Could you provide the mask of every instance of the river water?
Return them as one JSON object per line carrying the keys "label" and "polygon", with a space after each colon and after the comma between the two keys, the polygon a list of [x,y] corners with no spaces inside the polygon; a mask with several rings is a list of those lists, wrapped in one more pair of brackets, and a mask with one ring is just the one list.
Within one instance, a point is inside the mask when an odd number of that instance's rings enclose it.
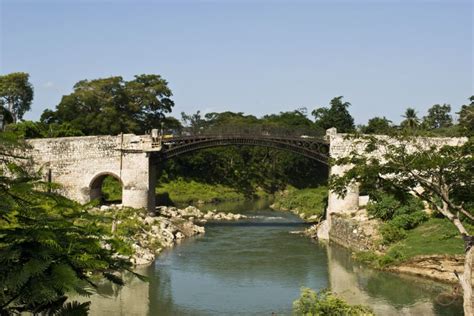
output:
{"label": "river water", "polygon": [[301,287],[307,287],[318,290],[329,287],[350,303],[370,305],[378,315],[462,315],[461,301],[451,301],[445,294],[451,289],[437,283],[375,271],[353,261],[349,252],[339,246],[319,244],[307,238],[290,232],[303,229],[304,225],[299,218],[287,212],[270,211],[264,202],[260,204],[222,205],[219,210],[234,209],[253,218],[233,223],[213,223],[206,225],[206,235],[186,240],[172,249],[163,252],[151,266],[136,271],[149,277],[149,283],[129,278],[126,286],[120,290],[112,285],[104,285],[102,289],[106,296],[92,296],[91,315],[273,315],[291,315],[292,302],[298,298]]}

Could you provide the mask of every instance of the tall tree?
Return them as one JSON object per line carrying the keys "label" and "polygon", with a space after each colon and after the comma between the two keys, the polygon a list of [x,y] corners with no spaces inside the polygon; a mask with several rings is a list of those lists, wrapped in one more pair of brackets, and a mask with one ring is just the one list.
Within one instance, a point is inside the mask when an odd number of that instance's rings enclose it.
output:
{"label": "tall tree", "polygon": [[459,116],[459,124],[463,130],[466,135],[470,136],[474,135],[474,95],[469,98],[471,104],[463,105],[461,108],[460,112],[458,112]]}
{"label": "tall tree", "polygon": [[376,117],[369,119],[368,123],[366,126],[362,126],[361,128],[361,132],[367,134],[379,134],[381,135],[390,133],[392,129],[392,122],[385,117]]}
{"label": "tall tree", "polygon": [[68,122],[75,128],[80,130],[87,135],[129,133],[142,133],[153,128],[159,128],[166,114],[170,112],[174,104],[170,98],[173,92],[168,88],[167,82],[158,75],[137,75],[134,80],[126,81],[120,76],[101,79],[80,81],[75,84],[73,93],[63,96],[55,111],[46,110],[41,117],[41,121],[47,123],[61,123]]}
{"label": "tall tree", "polygon": [[345,133],[351,132],[355,129],[353,117],[349,113],[348,109],[351,104],[348,102],[343,102],[343,96],[333,98],[330,102],[329,108],[322,107],[316,109],[312,111],[312,114],[315,118],[315,122],[317,126],[325,130],[334,127],[340,132]]}
{"label": "tall tree", "polygon": [[417,113],[415,109],[408,107],[410,108],[407,108],[404,115],[401,116],[405,119],[401,122],[401,126],[404,128],[414,129],[418,127],[420,123],[420,121],[417,115]]}
{"label": "tall tree", "polygon": [[428,111],[428,115],[423,118],[423,124],[426,128],[431,129],[447,128],[453,126],[452,117],[450,114],[451,110],[451,106],[448,104],[439,105],[441,104],[434,104]]}
{"label": "tall tree", "polygon": [[20,120],[26,112],[30,110],[33,97],[33,88],[29,80],[29,74],[20,72],[0,76],[0,105],[4,106],[11,114],[14,122]]}
{"label": "tall tree", "polygon": [[365,152],[352,151],[350,156],[336,161],[336,165],[347,165],[352,166],[343,176],[332,176],[330,183],[331,188],[336,192],[342,195],[346,193],[347,186],[354,181],[363,185],[370,194],[374,194],[379,191],[396,191],[404,195],[414,194],[427,203],[437,212],[454,225],[465,242],[465,259],[463,275],[458,277],[464,293],[464,307],[465,315],[473,315],[472,268],[474,253],[474,238],[466,228],[463,220],[472,222],[474,218],[474,198],[472,194],[474,190],[474,144],[472,140],[461,146],[429,146],[413,138],[400,137],[393,142],[375,137],[366,137],[353,142],[365,144]]}

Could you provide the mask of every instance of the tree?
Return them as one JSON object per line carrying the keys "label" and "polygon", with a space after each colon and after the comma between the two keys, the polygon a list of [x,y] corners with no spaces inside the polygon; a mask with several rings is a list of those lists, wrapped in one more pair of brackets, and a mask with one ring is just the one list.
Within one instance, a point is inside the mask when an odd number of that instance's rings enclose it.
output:
{"label": "tree", "polygon": [[333,98],[330,102],[330,107],[328,108],[323,107],[313,110],[312,114],[315,118],[315,122],[317,126],[325,130],[334,127],[340,132],[344,133],[348,133],[354,131],[355,127],[353,118],[349,113],[348,109],[351,104],[348,102],[342,102],[343,96]]}
{"label": "tree", "polygon": [[25,113],[30,110],[33,97],[33,88],[29,81],[29,74],[20,72],[0,76],[0,105],[4,106],[10,112],[14,122],[21,120],[24,114]]}
{"label": "tree", "polygon": [[80,81],[74,85],[74,90],[71,94],[64,96],[54,111],[48,110],[44,111],[40,120],[45,123],[69,123],[75,128],[80,130],[87,135],[103,135],[125,133],[142,133],[153,128],[159,128],[166,114],[170,112],[175,103],[170,98],[172,94],[167,82],[158,75],[137,75],[134,80],[126,81],[120,76],[101,79]]}
{"label": "tree", "polygon": [[432,129],[447,128],[452,126],[453,124],[451,115],[449,114],[451,110],[451,106],[448,104],[438,105],[440,104],[434,104],[428,111],[428,115],[423,118],[423,123],[428,129]]}
{"label": "tree", "polygon": [[393,142],[375,137],[364,137],[354,143],[365,143],[365,153],[352,152],[349,157],[338,159],[334,164],[351,166],[343,176],[333,176],[330,181],[331,188],[340,195],[344,195],[349,184],[355,182],[360,183],[372,196],[378,191],[396,192],[403,195],[414,194],[430,205],[430,207],[452,223],[456,228],[465,241],[465,259],[463,275],[458,277],[464,293],[464,309],[466,315],[473,315],[471,278],[472,274],[472,262],[474,254],[474,240],[464,225],[463,221],[474,221],[474,198],[472,194],[474,190],[474,144],[472,140],[461,146],[429,146],[413,138],[398,137]]}
{"label": "tree", "polygon": [[367,126],[362,126],[361,128],[361,132],[365,134],[378,134],[382,135],[390,133],[392,129],[392,121],[391,121],[384,117],[380,118],[381,117],[376,117],[369,119]]}
{"label": "tree", "polygon": [[11,124],[7,126],[6,130],[15,133],[18,137],[23,139],[28,138],[47,138],[62,137],[81,136],[85,136],[80,130],[76,129],[69,123],[54,123],[48,124],[41,122],[23,121],[15,124]]}
{"label": "tree", "polygon": [[458,111],[459,117],[459,124],[463,130],[466,135],[470,136],[474,135],[474,95],[469,98],[470,102],[471,103],[467,105],[463,105],[460,111],[459,113]]}
{"label": "tree", "polygon": [[414,129],[418,127],[420,122],[419,118],[417,116],[417,112],[412,108],[407,108],[404,115],[401,116],[404,118],[405,118],[405,120],[401,122],[401,126],[404,128]]}
{"label": "tree", "polygon": [[89,213],[85,207],[51,192],[56,186],[43,182],[39,174],[33,173],[22,167],[29,161],[23,157],[18,157],[19,144],[13,134],[6,132],[0,134],[0,310],[0,314],[5,315],[25,313],[56,315],[86,315],[90,303],[66,302],[69,294],[76,293],[85,297],[98,291],[96,283],[97,277],[104,278],[118,285],[124,285],[119,273],[130,270],[131,265],[127,256],[116,256],[124,253],[125,244],[111,235],[100,223],[111,219]]}

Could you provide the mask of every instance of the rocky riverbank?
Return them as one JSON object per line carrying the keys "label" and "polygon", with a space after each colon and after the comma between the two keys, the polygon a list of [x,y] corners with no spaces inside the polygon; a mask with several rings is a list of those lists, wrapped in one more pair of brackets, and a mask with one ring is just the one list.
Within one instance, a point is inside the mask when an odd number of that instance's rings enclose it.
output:
{"label": "rocky riverbank", "polygon": [[152,263],[156,257],[163,249],[171,247],[186,238],[205,233],[205,228],[201,225],[209,221],[232,221],[247,218],[245,215],[212,211],[208,212],[203,212],[195,207],[191,206],[184,209],[180,209],[173,207],[157,207],[156,212],[152,213],[141,210],[123,207],[119,205],[104,206],[90,210],[112,219],[110,223],[102,224],[108,226],[115,235],[129,245],[131,254],[130,261],[135,265],[146,265]]}

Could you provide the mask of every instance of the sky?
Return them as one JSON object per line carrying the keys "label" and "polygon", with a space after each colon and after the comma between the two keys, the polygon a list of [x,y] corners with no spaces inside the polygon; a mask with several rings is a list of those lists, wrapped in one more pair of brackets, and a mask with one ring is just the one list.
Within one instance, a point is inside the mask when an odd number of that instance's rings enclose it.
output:
{"label": "sky", "polygon": [[203,1],[49,0],[0,0],[0,75],[15,72],[28,72],[35,91],[32,110],[25,115],[25,119],[37,120],[45,108],[54,109],[63,96],[72,92],[74,84],[80,80],[118,76],[131,81],[134,75],[146,73],[159,74],[169,82],[175,104],[173,115],[179,118],[181,113],[233,111],[259,116],[307,107],[310,113],[315,107],[327,106],[333,97],[342,95],[351,104],[350,111],[359,125],[373,116],[385,116],[397,123],[407,107],[415,107],[421,118],[432,104],[450,103],[455,113],[474,92],[473,3],[469,0],[424,1],[420,0],[286,1],[281,0],[233,1]]}

